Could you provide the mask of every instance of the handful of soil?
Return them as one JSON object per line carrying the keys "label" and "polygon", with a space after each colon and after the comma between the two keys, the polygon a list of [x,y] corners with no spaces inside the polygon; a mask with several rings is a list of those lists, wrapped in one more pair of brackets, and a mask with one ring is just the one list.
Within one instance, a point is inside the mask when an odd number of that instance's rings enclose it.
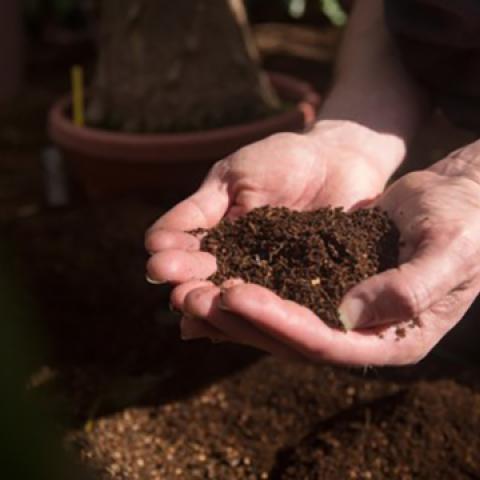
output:
{"label": "handful of soil", "polygon": [[341,208],[324,208],[310,212],[292,211],[286,208],[268,206],[255,209],[235,221],[224,219],[215,228],[208,230],[201,242],[201,249],[216,256],[218,271],[209,279],[218,285],[230,278],[237,278],[269,288],[283,298],[294,301],[309,308],[330,326],[341,327],[337,309],[342,298],[349,289],[364,279],[398,264],[399,232],[386,214],[378,209],[361,209],[348,214]]}

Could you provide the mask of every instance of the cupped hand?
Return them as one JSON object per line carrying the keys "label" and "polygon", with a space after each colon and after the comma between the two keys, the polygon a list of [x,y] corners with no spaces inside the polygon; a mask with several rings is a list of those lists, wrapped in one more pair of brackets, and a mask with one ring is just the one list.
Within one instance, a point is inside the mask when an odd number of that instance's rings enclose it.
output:
{"label": "cupped hand", "polygon": [[211,335],[247,343],[287,358],[299,358],[353,365],[398,365],[414,363],[423,358],[462,317],[480,291],[480,142],[452,155],[425,171],[412,173],[395,182],[376,203],[387,211],[398,227],[402,236],[400,266],[366,280],[348,292],[340,308],[341,318],[349,331],[343,332],[329,328],[309,310],[291,302],[281,299],[268,290],[255,285],[239,284],[221,291],[216,287],[205,285],[193,290],[179,290],[174,301],[183,303],[187,315],[183,322],[187,331],[194,337],[202,333],[195,321],[197,317],[205,320],[212,329]]}
{"label": "cupped hand", "polygon": [[[187,313],[198,306],[194,299],[205,290],[218,296],[218,289],[206,280],[216,269],[215,259],[210,254],[199,251],[199,239],[187,232],[200,228],[212,228],[225,216],[234,218],[262,205],[283,206],[299,210],[311,210],[329,205],[342,206],[347,209],[369,202],[382,192],[388,177],[385,166],[389,148],[384,149],[385,139],[367,128],[346,121],[320,121],[310,134],[278,134],[244,148],[214,166],[198,191],[165,214],[151,227],[146,236],[146,248],[152,255],[147,265],[148,280],[155,283],[167,282],[177,285],[172,295],[172,305],[186,313],[182,321],[183,336],[191,338],[205,336],[218,339],[228,338],[253,345],[289,357],[298,355],[287,348],[238,318],[233,322],[240,328],[238,332],[226,327],[223,316],[219,326],[215,324],[214,316],[203,312],[192,316]],[[392,158],[399,155],[392,147]],[[231,327],[233,320],[230,315],[228,322]],[[380,151],[380,157],[374,155]]]}
{"label": "cupped hand", "polygon": [[373,199],[383,190],[387,177],[381,174],[366,145],[370,139],[368,129],[343,122],[323,121],[312,132],[304,135],[289,133],[276,134],[266,139],[243,148],[214,166],[198,191],[165,214],[151,227],[146,236],[146,248],[153,255],[147,265],[147,273],[150,280],[157,282],[183,283],[190,280],[205,279],[215,271],[215,260],[211,255],[199,251],[199,240],[186,232],[200,228],[212,228],[225,216],[234,218],[262,205],[283,206],[299,210],[310,210],[328,205],[341,206],[348,208]]}
{"label": "cupped hand", "polygon": [[390,216],[397,225],[402,235],[403,244],[399,267],[370,278],[351,290],[343,301],[342,310],[344,322],[348,328],[364,329],[387,324],[395,325],[406,324],[414,327],[407,330],[407,337],[396,342],[395,352],[402,363],[412,363],[422,358],[438,343],[441,338],[459,322],[479,293],[480,287],[480,141],[450,155],[424,172],[414,172],[395,182],[378,203]]}

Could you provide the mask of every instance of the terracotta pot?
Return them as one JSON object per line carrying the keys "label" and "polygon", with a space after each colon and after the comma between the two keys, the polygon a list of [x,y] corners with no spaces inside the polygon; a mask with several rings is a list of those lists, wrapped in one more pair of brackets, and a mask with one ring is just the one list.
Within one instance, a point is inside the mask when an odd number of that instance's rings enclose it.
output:
{"label": "terracotta pot", "polygon": [[17,0],[7,0],[2,3],[0,18],[0,103],[11,99],[20,90],[23,65],[22,44],[23,42],[20,11],[21,3]]}
{"label": "terracotta pot", "polygon": [[90,198],[103,197],[134,190],[146,192],[157,191],[159,197],[169,198],[183,196],[197,187],[212,164],[243,146],[277,132],[286,131],[303,131],[314,122],[321,99],[309,85],[284,74],[270,74],[270,78],[280,97],[295,104],[291,109],[271,117],[246,124],[209,130],[201,132],[165,134],[129,134],[75,126],[67,116],[70,103],[70,97],[63,98],[52,107],[49,116],[49,133],[54,142],[60,147],[71,164]]}

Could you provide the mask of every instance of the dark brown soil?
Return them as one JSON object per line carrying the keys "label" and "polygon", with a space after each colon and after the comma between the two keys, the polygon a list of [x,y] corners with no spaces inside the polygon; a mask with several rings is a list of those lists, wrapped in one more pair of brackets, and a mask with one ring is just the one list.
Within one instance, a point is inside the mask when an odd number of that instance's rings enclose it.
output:
{"label": "dark brown soil", "polygon": [[[64,423],[67,443],[101,480],[214,479],[239,480],[289,478],[349,479],[350,470],[375,475],[369,459],[360,455],[371,450],[383,458],[381,467],[391,472],[415,463],[428,444],[432,450],[431,464],[421,463],[418,478],[475,478],[476,454],[472,453],[472,462],[460,458],[458,452],[469,453],[468,445],[479,449],[472,433],[478,429],[479,394],[465,384],[458,367],[432,357],[433,373],[451,381],[416,387],[416,380],[429,372],[426,364],[411,372],[402,368],[402,377],[383,378],[378,370],[368,375],[329,367],[286,363],[270,358],[259,359],[249,350],[231,345],[211,345],[207,342],[180,342],[176,317],[168,311],[166,294],[143,279],[144,258],[142,232],[158,213],[158,207],[128,201],[58,213],[44,214],[17,222],[13,233],[39,304],[42,322],[53,349],[45,365],[34,375],[35,392],[47,395],[54,410],[62,409],[69,421]],[[314,440],[325,432],[349,447],[324,452],[326,473],[313,478],[304,475],[320,449]],[[382,431],[393,431],[387,437],[392,449],[396,438],[403,453],[391,454],[387,447],[372,448],[372,443]],[[349,427],[358,417],[363,426],[365,415],[370,415],[369,429],[364,432]],[[370,478],[413,478],[392,474]],[[439,432],[444,432],[444,445],[437,438]]]}
{"label": "dark brown soil", "polygon": [[84,461],[95,468],[101,480],[176,479],[213,479],[334,480],[343,479],[462,480],[480,478],[480,416],[480,394],[451,380],[423,382],[409,386],[373,377],[355,375],[346,371],[323,367],[291,365],[270,358],[263,360],[246,370],[207,388],[190,398],[158,406],[130,408],[91,423],[68,437],[68,446],[79,450]]}
{"label": "dark brown soil", "polygon": [[322,320],[333,326],[340,326],[337,309],[344,294],[358,282],[398,264],[399,233],[386,214],[377,209],[363,209],[348,213],[339,208],[325,208],[310,212],[291,211],[285,208],[261,207],[234,221],[224,220],[202,239],[202,249],[216,255],[218,270],[212,279],[217,285],[230,278],[238,278],[270,288],[283,298],[295,301],[313,310]]}
{"label": "dark brown soil", "polygon": [[339,415],[316,426],[311,435],[304,439],[285,461],[278,478],[282,480],[305,480],[369,479],[373,480],[392,479],[412,480],[449,479],[455,480],[480,478],[480,396],[450,381],[419,383],[409,390]]}
{"label": "dark brown soil", "polygon": [[359,400],[370,401],[384,394],[389,395],[399,390],[393,382],[380,383],[356,377],[344,371],[308,366],[288,365],[272,358],[264,359],[254,366],[244,371],[207,388],[190,398],[150,408],[132,408],[98,420],[85,431],[78,431],[69,437],[70,446],[80,449],[82,457],[87,463],[96,467],[102,480],[152,480],[191,479],[232,480],[269,479],[277,460],[277,453],[284,447],[300,441],[313,425],[343,409],[348,409]]}

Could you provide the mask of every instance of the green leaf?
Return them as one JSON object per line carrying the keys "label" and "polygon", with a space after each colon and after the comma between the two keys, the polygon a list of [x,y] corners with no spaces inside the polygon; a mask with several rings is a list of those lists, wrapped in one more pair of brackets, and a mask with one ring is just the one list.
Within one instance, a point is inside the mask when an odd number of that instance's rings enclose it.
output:
{"label": "green leaf", "polygon": [[337,26],[342,26],[346,23],[347,19],[347,15],[341,6],[339,0],[320,0],[320,7],[325,16],[327,16],[332,23]]}

